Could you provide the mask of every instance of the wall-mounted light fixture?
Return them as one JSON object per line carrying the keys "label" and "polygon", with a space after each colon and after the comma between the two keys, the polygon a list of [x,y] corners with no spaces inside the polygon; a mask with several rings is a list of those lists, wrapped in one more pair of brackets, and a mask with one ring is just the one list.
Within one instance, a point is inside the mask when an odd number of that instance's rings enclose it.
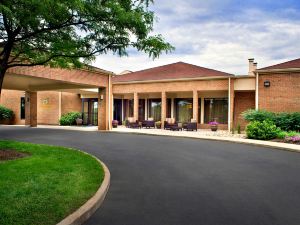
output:
{"label": "wall-mounted light fixture", "polygon": [[103,100],[104,98],[104,96],[102,95],[100,95],[100,100]]}
{"label": "wall-mounted light fixture", "polygon": [[271,81],[268,80],[264,81],[264,87],[270,87],[270,82]]}

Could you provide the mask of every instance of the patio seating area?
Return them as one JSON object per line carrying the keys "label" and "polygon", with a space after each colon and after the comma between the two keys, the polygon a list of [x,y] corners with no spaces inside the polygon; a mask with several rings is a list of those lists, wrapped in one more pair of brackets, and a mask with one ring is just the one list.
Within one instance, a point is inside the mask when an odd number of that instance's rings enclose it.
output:
{"label": "patio seating area", "polygon": [[165,135],[169,136],[190,137],[226,137],[244,139],[246,136],[243,131],[242,134],[235,133],[233,134],[227,130],[222,130],[212,131],[209,129],[199,129],[195,130],[192,132],[182,127],[182,129],[177,128],[179,126],[178,125],[173,127],[177,127],[176,128],[170,129],[156,129],[158,128],[152,129],[143,128],[139,129],[132,129],[128,127],[122,125],[112,129],[113,132],[128,133],[146,134],[151,135]]}

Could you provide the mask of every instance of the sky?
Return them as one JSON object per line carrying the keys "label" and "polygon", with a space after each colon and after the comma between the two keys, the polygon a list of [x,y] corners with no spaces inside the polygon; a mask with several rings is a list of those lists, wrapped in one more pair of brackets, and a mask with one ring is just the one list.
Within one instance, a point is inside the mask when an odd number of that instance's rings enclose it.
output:
{"label": "sky", "polygon": [[98,56],[93,65],[116,73],[126,70],[136,71],[153,67],[181,61],[238,75],[243,74],[247,74],[248,68],[248,58],[255,58],[259,68],[298,58],[300,57],[300,0],[200,0],[156,0],[151,8],[155,13],[157,20],[154,25],[154,34],[159,33],[177,49],[171,53],[162,55],[157,59],[153,60],[146,54],[142,52],[130,51],[129,57],[121,57],[111,54]]}

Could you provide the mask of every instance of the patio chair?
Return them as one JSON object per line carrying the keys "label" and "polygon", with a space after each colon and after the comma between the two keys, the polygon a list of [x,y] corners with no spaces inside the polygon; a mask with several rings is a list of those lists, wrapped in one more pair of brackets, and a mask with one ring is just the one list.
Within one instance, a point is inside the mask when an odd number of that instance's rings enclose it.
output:
{"label": "patio chair", "polygon": [[193,119],[191,119],[191,122],[189,122],[184,125],[184,129],[188,131],[197,131],[197,120]]}
{"label": "patio chair", "polygon": [[132,117],[128,117],[128,126],[126,127],[131,128],[141,128],[142,127],[142,123],[137,120],[136,120]]}
{"label": "patio chair", "polygon": [[154,122],[153,118],[150,118],[147,120],[142,121],[142,127],[145,128],[155,128],[155,120]]}
{"label": "patio chair", "polygon": [[164,129],[170,130],[172,127],[178,125],[175,123],[175,119],[173,118],[166,118],[166,121],[164,121]]}
{"label": "patio chair", "polygon": [[178,124],[173,124],[175,125],[171,126],[170,130],[174,131],[178,131],[181,130],[181,132],[183,128],[183,124],[181,123],[176,123]]}

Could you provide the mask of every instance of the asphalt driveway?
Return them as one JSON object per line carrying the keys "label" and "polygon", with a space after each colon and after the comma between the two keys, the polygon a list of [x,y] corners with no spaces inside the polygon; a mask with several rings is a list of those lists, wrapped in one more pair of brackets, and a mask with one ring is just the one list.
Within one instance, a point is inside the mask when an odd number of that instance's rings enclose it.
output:
{"label": "asphalt driveway", "polygon": [[17,127],[0,127],[0,139],[11,139],[37,143],[41,143],[79,148],[96,156],[106,163],[112,175],[111,186],[104,203],[86,224],[109,225],[254,225],[300,225],[300,154],[255,146],[223,142],[198,140],[193,139],[125,134],[57,130]]}

